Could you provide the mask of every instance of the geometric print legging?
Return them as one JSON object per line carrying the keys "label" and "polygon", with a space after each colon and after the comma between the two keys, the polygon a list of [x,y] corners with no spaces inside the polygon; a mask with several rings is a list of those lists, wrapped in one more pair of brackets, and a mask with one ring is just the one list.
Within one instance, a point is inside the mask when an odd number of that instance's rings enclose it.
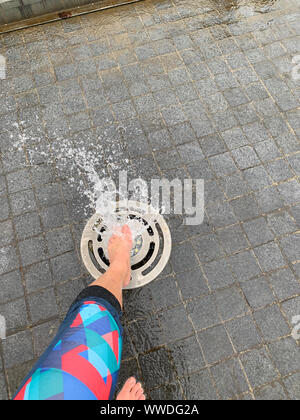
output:
{"label": "geometric print legging", "polygon": [[13,399],[18,400],[108,400],[113,398],[117,382],[121,359],[123,329],[120,322],[121,309],[119,303],[111,293],[99,286],[92,286],[87,288],[80,294],[71,307],[56,336],[50,345],[24,380]]}

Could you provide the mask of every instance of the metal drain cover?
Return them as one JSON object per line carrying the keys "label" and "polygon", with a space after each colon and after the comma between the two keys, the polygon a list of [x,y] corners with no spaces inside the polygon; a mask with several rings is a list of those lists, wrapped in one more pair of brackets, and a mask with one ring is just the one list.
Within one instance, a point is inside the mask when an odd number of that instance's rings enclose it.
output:
{"label": "metal drain cover", "polygon": [[[117,202],[116,213],[123,218],[135,219],[144,224],[141,234],[136,237],[131,252],[131,266],[132,272],[130,284],[124,289],[131,289],[143,286],[155,279],[162,271],[168,262],[171,252],[171,236],[169,228],[165,220],[162,215],[158,214],[148,205],[134,201]],[[108,269],[109,265],[107,247],[101,235],[106,231],[106,227],[101,215],[96,213],[90,218],[85,227],[82,235],[81,244],[81,253],[84,264],[91,275],[96,279]]]}

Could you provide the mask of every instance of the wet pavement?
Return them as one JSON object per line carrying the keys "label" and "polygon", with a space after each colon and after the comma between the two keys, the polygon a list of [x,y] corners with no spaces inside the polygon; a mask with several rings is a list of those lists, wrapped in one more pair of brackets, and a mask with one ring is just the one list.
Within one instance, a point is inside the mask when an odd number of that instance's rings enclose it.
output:
{"label": "wet pavement", "polygon": [[292,333],[296,316],[300,316],[300,94],[300,83],[292,58],[300,54],[300,10],[298,1],[266,2],[183,1],[173,0],[140,3],[1,35],[0,52],[7,60],[7,78],[0,81],[0,313],[7,321],[7,337],[0,342],[0,399],[10,398],[22,379],[50,341],[70,304],[80,290],[92,280],[80,262],[79,243],[85,221],[91,213],[83,189],[88,188],[84,165],[76,167],[63,161],[66,143],[97,157],[92,163],[98,172],[116,177],[119,169],[127,169],[131,175],[149,179],[156,177],[203,178],[205,182],[205,220],[201,226],[183,226],[181,216],[167,218],[174,239],[170,263],[157,280],[142,288],[126,292],[124,318],[125,331],[123,359],[120,381],[132,374],[142,381],[149,399],[300,399],[300,345]]}

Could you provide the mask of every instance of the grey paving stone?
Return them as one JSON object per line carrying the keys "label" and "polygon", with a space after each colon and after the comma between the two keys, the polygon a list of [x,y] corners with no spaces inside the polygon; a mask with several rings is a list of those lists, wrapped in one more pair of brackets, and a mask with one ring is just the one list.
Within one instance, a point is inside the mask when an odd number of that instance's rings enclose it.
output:
{"label": "grey paving stone", "polygon": [[250,192],[250,188],[246,183],[240,173],[236,173],[234,174],[226,177],[220,180],[219,181],[219,182],[227,197],[230,199],[236,198],[236,197],[244,195]]}
{"label": "grey paving stone", "polygon": [[209,112],[213,114],[224,111],[228,108],[228,103],[224,97],[221,93],[216,93],[216,94],[206,97],[203,98],[204,102],[205,102]]}
{"label": "grey paving stone", "polygon": [[11,368],[33,359],[34,356],[33,351],[33,346],[31,332],[29,331],[23,331],[16,334],[9,336],[3,341],[4,359],[4,364],[6,368]]}
{"label": "grey paving stone", "polygon": [[217,289],[229,286],[234,283],[234,279],[230,267],[225,259],[222,259],[218,261],[213,261],[203,266],[204,271],[206,276],[208,280],[209,285],[212,290],[217,290]]}
{"label": "grey paving stone", "polygon": [[[150,389],[158,386],[159,385],[167,384],[171,382],[175,379],[175,372],[173,364],[171,364],[168,353],[166,349],[162,348],[154,352],[149,353],[145,355],[140,355],[139,358],[141,368],[143,377],[147,378],[147,387]],[[148,372],[153,371],[153,376],[149,378]]]}
{"label": "grey paving stone", "polygon": [[271,184],[271,180],[265,169],[261,166],[255,166],[257,167],[247,169],[243,172],[245,178],[249,185],[254,191],[259,190]]}
{"label": "grey paving stone", "polygon": [[149,314],[148,312],[148,317],[144,319],[139,319],[130,323],[128,326],[128,329],[130,333],[134,347],[138,353],[143,353],[163,345],[167,341],[163,330],[161,326],[157,315]]}
{"label": "grey paving stone", "polygon": [[294,135],[289,132],[285,133],[279,133],[277,139],[276,137],[276,142],[281,149],[282,149],[284,153],[289,153],[298,152],[299,150],[299,143],[297,139]]}
{"label": "grey paving stone", "polygon": [[22,285],[22,281],[20,273],[17,269],[16,271],[12,271],[6,274],[1,275],[0,279],[1,293],[0,300],[0,304],[2,304],[20,297],[24,295],[24,290]]}
{"label": "grey paving stone", "polygon": [[7,399],[7,395],[6,384],[4,374],[1,370],[0,373],[0,398],[1,400],[5,400]]}
{"label": "grey paving stone", "polygon": [[169,127],[169,130],[176,145],[178,145],[190,142],[194,140],[195,139],[195,135],[189,122],[184,122],[177,125]]}
{"label": "grey paving stone", "polygon": [[210,235],[205,235],[193,238],[192,243],[193,241],[194,248],[199,258],[202,263],[208,262],[213,260],[224,255],[224,253],[221,247],[218,239],[215,234],[208,234]]}
{"label": "grey paving stone", "polygon": [[206,205],[210,204],[217,201],[224,201],[224,195],[220,189],[217,182],[214,180],[207,180],[204,185],[204,201]]}
{"label": "grey paving stone", "polygon": [[6,220],[8,221],[2,222],[0,224],[0,246],[3,246],[8,245],[14,241],[14,233],[12,224],[10,220]]}
{"label": "grey paving stone", "polygon": [[225,152],[226,152],[226,147],[219,135],[212,135],[203,138],[199,140],[201,148],[206,156],[209,157],[215,155],[221,154]]}
{"label": "grey paving stone", "polygon": [[19,171],[7,174],[7,179],[8,189],[9,193],[13,193],[25,190],[31,188],[31,184],[28,170],[24,169]]}
{"label": "grey paving stone", "polygon": [[27,239],[19,243],[19,248],[21,256],[22,263],[26,266],[40,261],[47,258],[47,253],[45,241],[43,236],[38,236],[33,238]]}
{"label": "grey paving stone", "polygon": [[260,212],[257,204],[256,203],[255,199],[253,194],[251,194],[246,196],[237,198],[231,201],[230,203],[239,221],[245,221],[259,216]]}
{"label": "grey paving stone", "polygon": [[295,180],[292,180],[278,185],[278,189],[283,198],[286,205],[294,204],[300,201],[300,187],[299,183]]}
{"label": "grey paving stone", "polygon": [[181,303],[177,286],[175,280],[173,276],[169,276],[157,279],[154,283],[150,284],[150,288],[152,295],[153,299],[153,303],[155,310],[160,310],[169,308],[177,305]]}
{"label": "grey paving stone", "polygon": [[235,127],[235,128],[225,131],[221,134],[225,142],[230,150],[241,147],[247,145],[249,141],[248,140],[239,127]]}
{"label": "grey paving stone", "polygon": [[226,331],[224,326],[216,326],[206,330],[198,333],[198,337],[206,360],[209,363],[214,363],[222,360],[232,355],[234,351],[227,335]]}
{"label": "grey paving stone", "polygon": [[174,308],[166,310],[166,311],[158,313],[159,321],[165,335],[167,342],[171,342],[181,338],[187,337],[192,334],[193,331],[192,326],[188,318],[187,313],[183,305],[181,305]]}
{"label": "grey paving stone", "polygon": [[273,302],[274,300],[274,296],[267,282],[265,277],[260,277],[260,278],[248,281],[242,284],[241,286],[244,293],[248,302],[253,309],[257,309]]}
{"label": "grey paving stone", "polygon": [[290,376],[287,378],[283,380],[289,396],[292,400],[299,400],[300,396],[300,391],[299,387],[300,375],[299,373],[295,373],[295,374]]}
{"label": "grey paving stone", "polygon": [[34,292],[36,291],[50,286],[53,282],[49,265],[50,264],[46,261],[40,263],[34,264],[26,268],[24,271],[26,286],[28,293]]}
{"label": "grey paving stone", "polygon": [[177,273],[186,271],[186,269],[187,265],[190,269],[194,267],[198,267],[200,265],[199,264],[193,251],[190,241],[189,241],[182,244],[175,246],[172,251],[171,258],[171,263],[173,267],[175,272]]}
{"label": "grey paving stone", "polygon": [[229,255],[237,252],[247,248],[249,246],[245,236],[240,226],[238,225],[233,225],[222,230],[218,230],[217,233],[220,239],[222,245],[225,250]]}
{"label": "grey paving stone", "polygon": [[0,248],[0,275],[6,273],[7,273],[19,267],[19,263],[15,248],[12,246],[8,246]]}
{"label": "grey paving stone", "polygon": [[270,186],[272,187],[268,188],[256,193],[255,195],[259,205],[262,210],[262,211],[266,213],[283,207],[284,206],[284,202],[282,197],[278,190],[277,186]]}
{"label": "grey paving stone", "polygon": [[23,328],[27,326],[28,320],[26,310],[26,306],[24,298],[19,298],[19,299],[0,305],[0,311],[1,315],[5,317],[6,323],[6,327],[8,331]]}
{"label": "grey paving stone", "polygon": [[209,290],[206,282],[203,275],[199,268],[195,270],[179,274],[176,276],[176,280],[184,300],[197,296],[206,294]]}
{"label": "grey paving stone", "polygon": [[203,115],[200,120],[199,117],[190,117],[189,119],[191,123],[192,127],[196,134],[197,138],[199,138],[214,134],[216,130],[213,126],[211,119],[210,119],[204,115]]}
{"label": "grey paving stone", "polygon": [[156,154],[155,156],[158,164],[161,169],[164,170],[175,168],[182,165],[180,157],[175,149],[169,151],[157,153]]}
{"label": "grey paving stone", "polygon": [[243,227],[252,245],[255,246],[260,245],[274,239],[274,236],[268,226],[264,218],[260,216],[260,218],[249,221],[243,223]]}
{"label": "grey paving stone", "polygon": [[276,182],[284,181],[288,179],[293,177],[294,175],[293,173],[287,164],[285,160],[281,159],[283,160],[277,160],[273,162],[267,163],[266,168],[273,180]]}
{"label": "grey paving stone", "polygon": [[30,213],[19,216],[14,218],[16,232],[19,240],[27,239],[29,237],[37,235],[41,233],[42,233],[41,225],[39,216],[37,212],[32,212],[34,213]]}
{"label": "grey paving stone", "polygon": [[175,105],[168,108],[162,110],[162,115],[166,124],[171,126],[174,125],[187,121],[187,118],[183,110],[181,105]]}
{"label": "grey paving stone", "polygon": [[260,161],[253,148],[249,146],[246,146],[241,148],[233,150],[232,153],[233,157],[237,163],[238,166],[241,170],[246,169],[259,164],[261,162]]}
{"label": "grey paving stone", "polygon": [[218,312],[221,316],[224,321],[228,320],[237,316],[245,314],[249,312],[249,308],[240,291],[237,286],[232,286],[223,290],[219,290],[215,292],[216,301]]}
{"label": "grey paving stone", "polygon": [[17,391],[22,382],[28,373],[32,368],[36,360],[30,360],[28,361],[23,363],[15,366],[6,370],[7,374],[8,382],[8,389],[12,397]]}
{"label": "grey paving stone", "polygon": [[300,234],[296,233],[293,234],[280,240],[280,244],[282,248],[284,253],[290,261],[297,261],[299,257],[300,245]]}
{"label": "grey paving stone", "polygon": [[239,83],[234,75],[230,72],[226,72],[215,76],[215,79],[219,87],[222,91],[227,90],[225,89],[235,88],[239,87]]}
{"label": "grey paving stone", "polygon": [[[181,382],[186,390],[186,398],[189,400],[198,400],[196,399],[205,400],[217,400],[217,395],[212,382],[211,378],[207,369],[182,379]],[[199,396],[199,389],[201,389],[201,392]]]}
{"label": "grey paving stone", "polygon": [[181,158],[184,163],[190,163],[196,161],[203,160],[204,156],[198,143],[198,142],[194,141],[194,142],[184,144],[177,147],[177,149]]}
{"label": "grey paving stone", "polygon": [[220,319],[218,315],[214,295],[207,295],[191,301],[187,305],[187,311],[191,320],[192,320],[193,325],[197,331],[213,326],[220,323]]}
{"label": "grey paving stone", "polygon": [[72,236],[69,228],[65,227],[67,228],[61,228],[51,231],[46,234],[46,238],[48,247],[49,255],[53,257],[55,256],[74,249],[74,244]]}
{"label": "grey paving stone", "polygon": [[191,164],[187,166],[188,171],[192,178],[193,179],[200,179],[207,180],[207,182],[211,179],[215,178],[215,176],[212,171],[207,161],[205,160],[200,161],[202,162],[196,162]]}
{"label": "grey paving stone", "polygon": [[234,114],[236,118],[242,126],[243,125],[248,124],[257,121],[258,117],[253,105],[251,104],[245,104],[239,106],[234,109]]}
{"label": "grey paving stone", "polygon": [[[26,165],[26,161],[24,152],[19,150],[14,149],[14,150],[3,151],[2,156],[3,167],[6,173],[7,172],[12,172],[16,170],[24,168]],[[14,121],[10,121],[10,123],[14,123]],[[13,113],[12,115],[11,119],[12,117],[13,119]]]}
{"label": "grey paving stone", "polygon": [[265,140],[255,145],[255,148],[256,152],[262,161],[266,161],[274,159],[278,157],[281,155],[274,141],[270,140]]}
{"label": "grey paving stone", "polygon": [[284,312],[287,316],[290,322],[292,323],[293,319],[293,317],[298,316],[299,313],[300,315],[300,296],[293,298],[282,303],[281,306]]}
{"label": "grey paving stone", "polygon": [[205,363],[203,357],[200,347],[195,335],[175,342],[169,345],[170,353],[179,376],[185,376],[197,371],[205,367]]}
{"label": "grey paving stone", "polygon": [[56,204],[56,205],[44,208],[40,211],[40,213],[43,225],[46,230],[48,230],[52,229],[66,225],[68,220],[66,210],[63,204]]}
{"label": "grey paving stone", "polygon": [[52,270],[54,279],[56,283],[60,283],[80,276],[81,272],[80,263],[79,265],[78,257],[75,251],[71,251],[50,260]]}
{"label": "grey paving stone", "polygon": [[279,300],[283,300],[300,293],[300,283],[299,283],[290,269],[283,269],[274,273],[270,276],[270,280],[273,289],[275,293]]}
{"label": "grey paving stone", "polygon": [[259,386],[271,381],[277,378],[277,374],[274,369],[274,367],[264,347],[263,349],[256,350],[256,349],[245,353],[240,357],[248,378],[252,386]]}
{"label": "grey paving stone", "polygon": [[270,242],[270,243],[254,248],[254,251],[258,259],[263,271],[267,272],[275,269],[285,265],[286,264],[284,259],[278,246],[275,242]]}
{"label": "grey paving stone", "polygon": [[[150,391],[150,396],[151,400],[179,400],[183,399],[181,388],[178,382],[174,383],[168,384],[167,385],[161,386]],[[148,397],[149,393],[147,393]]]}
{"label": "grey paving stone", "polygon": [[228,72],[228,67],[224,60],[221,58],[216,58],[206,63],[213,74],[221,74],[226,72],[227,70]]}
{"label": "grey paving stone", "polygon": [[298,176],[300,172],[300,155],[299,153],[297,154],[292,156],[288,158],[288,161]]}
{"label": "grey paving stone", "polygon": [[209,158],[209,160],[214,170],[218,176],[223,176],[228,175],[236,171],[237,169],[229,153],[224,153],[224,154],[213,156]]}
{"label": "grey paving stone", "polygon": [[294,232],[297,230],[297,226],[293,219],[292,218],[286,211],[283,211],[278,213],[272,214],[268,216],[268,222],[274,232],[277,236],[285,234]]}
{"label": "grey paving stone", "polygon": [[129,329],[128,327],[124,327],[123,340],[122,356],[122,360],[125,360],[130,359],[134,357],[136,357],[136,351],[133,344],[132,339],[129,333]]}
{"label": "grey paving stone", "polygon": [[253,321],[250,315],[245,317],[239,318],[226,323],[226,328],[228,333],[232,339],[233,345],[238,352],[245,351],[257,346],[262,343],[262,338]]}
{"label": "grey paving stone", "polygon": [[35,323],[53,317],[58,314],[58,308],[56,303],[56,299],[53,288],[51,288],[28,296],[28,301],[30,313],[31,318],[33,323]]}
{"label": "grey paving stone", "polygon": [[251,144],[255,144],[264,141],[270,140],[270,137],[264,125],[263,124],[258,122],[256,122],[243,126],[243,130],[245,133]]}
{"label": "grey paving stone", "polygon": [[233,359],[221,363],[211,368],[212,374],[216,382],[218,390],[222,399],[231,399],[236,398],[236,396],[245,392],[249,390],[245,377],[238,360],[237,359]]}
{"label": "grey paving stone", "polygon": [[290,333],[290,329],[283,316],[278,306],[273,304],[272,306],[255,312],[254,317],[266,341],[270,341],[289,334]]}
{"label": "grey paving stone", "polygon": [[270,352],[275,364],[282,375],[286,375],[295,371],[298,370],[300,361],[299,347],[294,339],[290,337],[288,337],[277,342],[271,343],[268,345]]}
{"label": "grey paving stone", "polygon": [[[178,100],[173,89],[163,89],[156,92],[154,92],[153,97],[157,104],[160,109],[169,107],[170,106],[178,104]],[[145,110],[142,112],[145,113]],[[158,106],[154,107],[157,108],[157,107]]]}
{"label": "grey paving stone", "polygon": [[195,84],[198,90],[200,95],[203,97],[211,95],[218,93],[218,88],[216,84],[212,78],[206,78],[196,82]]}
{"label": "grey paving stone", "polygon": [[234,224],[238,221],[229,202],[216,202],[214,203],[209,203],[206,208],[207,209],[207,213],[211,224],[214,228],[219,228]]}
{"label": "grey paving stone", "polygon": [[300,263],[296,263],[294,264],[293,265],[293,269],[296,274],[297,278],[300,278]]}
{"label": "grey paving stone", "polygon": [[248,97],[247,97],[242,89],[238,88],[232,88],[234,89],[229,89],[224,91],[224,95],[227,100],[229,104],[229,105],[233,107],[242,105],[248,103],[249,101]]}
{"label": "grey paving stone", "polygon": [[177,86],[176,90],[177,96],[182,104],[198,99],[198,96],[196,88],[195,88],[193,83],[190,83],[188,84]]}
{"label": "grey paving stone", "polygon": [[262,272],[254,256],[253,252],[249,251],[244,251],[232,256],[228,258],[228,262],[229,262],[234,273],[239,282],[243,282],[256,276]]}
{"label": "grey paving stone", "polygon": [[36,210],[37,207],[33,191],[31,190],[26,190],[28,191],[20,192],[16,193],[9,196],[10,201],[13,215],[17,216],[30,211]]}
{"label": "grey paving stone", "polygon": [[263,387],[256,391],[255,392],[255,399],[258,401],[273,401],[286,400],[288,399],[286,395],[285,391],[283,387],[280,383],[276,382],[275,382],[270,385],[267,385]]}

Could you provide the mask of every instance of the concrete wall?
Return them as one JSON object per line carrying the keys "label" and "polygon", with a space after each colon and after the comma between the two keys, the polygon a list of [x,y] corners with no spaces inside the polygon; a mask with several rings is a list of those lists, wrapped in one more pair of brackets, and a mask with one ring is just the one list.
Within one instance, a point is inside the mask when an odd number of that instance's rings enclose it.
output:
{"label": "concrete wall", "polygon": [[91,0],[0,0],[0,25],[3,24],[10,23],[18,21],[43,15],[48,13],[57,12],[67,9],[87,4],[94,2]]}

